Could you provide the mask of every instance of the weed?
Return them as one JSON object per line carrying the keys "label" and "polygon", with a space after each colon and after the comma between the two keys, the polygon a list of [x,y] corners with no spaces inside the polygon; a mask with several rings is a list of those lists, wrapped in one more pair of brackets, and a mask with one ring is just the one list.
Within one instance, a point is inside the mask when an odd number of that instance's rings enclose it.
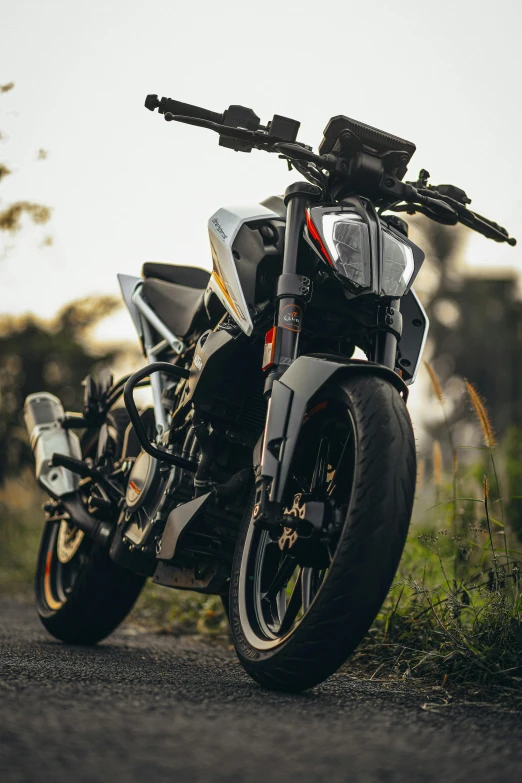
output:
{"label": "weed", "polygon": [[[487,408],[477,391],[469,382],[466,388],[481,430],[488,461],[479,484],[477,466],[484,468],[484,459],[481,455],[477,464],[458,463],[457,456],[459,449],[447,424],[448,444],[453,456],[451,476],[444,475],[440,444],[433,443],[433,487],[419,487],[412,527],[395,583],[369,635],[356,656],[384,676],[410,678],[423,677],[448,687],[449,683],[500,687],[507,693],[518,694],[522,680],[522,602],[520,590],[520,552],[510,548],[508,526],[504,516],[504,506],[495,451],[497,445]],[[431,367],[427,366],[435,397],[442,406],[446,423],[444,395],[439,380]],[[494,479],[493,492],[488,470]],[[514,453],[512,433],[510,452]]]}

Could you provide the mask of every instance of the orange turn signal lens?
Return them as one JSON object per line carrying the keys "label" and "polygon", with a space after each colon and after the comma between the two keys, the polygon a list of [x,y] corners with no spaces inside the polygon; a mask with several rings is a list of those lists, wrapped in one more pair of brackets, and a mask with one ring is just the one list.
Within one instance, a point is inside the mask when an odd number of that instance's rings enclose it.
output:
{"label": "orange turn signal lens", "polygon": [[274,365],[274,361],[275,347],[276,343],[277,327],[273,326],[266,334],[265,337],[265,341],[263,357],[263,362],[262,369],[265,370]]}

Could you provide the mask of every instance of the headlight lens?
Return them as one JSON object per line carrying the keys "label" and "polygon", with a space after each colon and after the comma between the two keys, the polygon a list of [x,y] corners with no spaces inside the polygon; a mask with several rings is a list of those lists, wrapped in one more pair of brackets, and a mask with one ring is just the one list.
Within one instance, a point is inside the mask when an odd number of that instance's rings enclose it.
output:
{"label": "headlight lens", "polygon": [[398,297],[404,295],[414,271],[414,264],[413,253],[411,247],[397,238],[389,232],[383,229],[382,233],[383,239],[383,259],[382,282],[381,286],[383,295]]}
{"label": "headlight lens", "polygon": [[338,213],[326,213],[322,215],[322,226],[326,244],[331,260],[336,271],[361,288],[368,287],[371,282],[370,253],[368,229],[361,217],[354,213]]}

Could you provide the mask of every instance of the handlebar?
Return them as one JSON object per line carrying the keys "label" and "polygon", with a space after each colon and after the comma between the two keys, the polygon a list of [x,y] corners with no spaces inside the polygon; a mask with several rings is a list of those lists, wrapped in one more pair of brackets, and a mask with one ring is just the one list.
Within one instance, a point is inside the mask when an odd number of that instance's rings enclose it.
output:
{"label": "handlebar", "polygon": [[[334,154],[316,155],[309,146],[296,141],[300,122],[276,114],[266,126],[262,126],[259,119],[252,109],[233,104],[222,114],[164,97],[160,100],[156,94],[146,96],[145,107],[151,111],[158,109],[158,113],[164,115],[165,120],[186,123],[212,130],[220,135],[220,145],[248,153],[254,148],[278,153],[289,161],[305,176],[312,181],[305,164],[312,167],[322,178],[321,169],[342,177],[347,168],[345,160]],[[416,210],[436,221],[450,225],[460,223],[497,242],[506,242],[513,247],[517,240],[509,236],[508,230],[468,209],[466,205],[472,203],[463,190],[450,185],[428,186],[429,173],[422,169],[417,182],[402,182],[385,174],[377,189],[378,197],[388,203],[381,208],[413,214]],[[312,172],[314,185],[318,183]]]}

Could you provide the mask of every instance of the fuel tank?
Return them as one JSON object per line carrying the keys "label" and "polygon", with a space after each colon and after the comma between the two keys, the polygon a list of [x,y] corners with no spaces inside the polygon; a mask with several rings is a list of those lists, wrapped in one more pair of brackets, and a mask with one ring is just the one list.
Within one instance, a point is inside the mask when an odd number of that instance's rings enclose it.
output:
{"label": "fuel tank", "polygon": [[252,334],[253,326],[251,312],[255,305],[274,296],[277,276],[281,273],[284,243],[285,213],[281,197],[272,197],[265,202],[268,206],[262,204],[251,206],[229,207],[220,209],[210,218],[208,226],[213,265],[213,269],[205,295],[207,308],[210,297],[215,294],[234,320],[247,335]]}

